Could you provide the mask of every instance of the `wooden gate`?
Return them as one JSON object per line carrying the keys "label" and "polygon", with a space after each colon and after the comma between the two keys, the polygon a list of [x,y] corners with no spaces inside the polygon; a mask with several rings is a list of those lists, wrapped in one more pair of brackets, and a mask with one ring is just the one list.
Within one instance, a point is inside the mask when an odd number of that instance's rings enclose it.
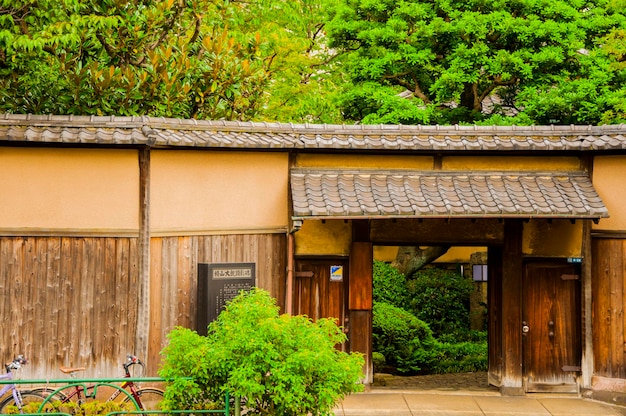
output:
{"label": "wooden gate", "polygon": [[580,295],[580,274],[577,266],[560,262],[543,262],[539,263],[530,263],[525,266],[523,280],[523,308],[522,315],[523,379],[526,392],[578,392],[577,376],[580,372],[581,358]]}
{"label": "wooden gate", "polygon": [[[348,262],[344,260],[297,260],[295,266],[295,282],[294,315],[306,315],[314,320],[322,318],[336,318],[338,324],[343,326],[346,321],[348,311],[347,310]],[[331,269],[336,271],[331,278]],[[337,265],[342,269],[336,269]]]}

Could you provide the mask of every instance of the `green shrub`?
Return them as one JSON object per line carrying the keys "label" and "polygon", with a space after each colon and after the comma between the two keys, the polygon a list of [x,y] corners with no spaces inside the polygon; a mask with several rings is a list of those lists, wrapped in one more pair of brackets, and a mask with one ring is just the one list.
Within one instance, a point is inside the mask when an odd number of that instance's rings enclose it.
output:
{"label": "green shrub", "polygon": [[406,309],[409,299],[407,295],[406,284],[406,277],[394,267],[384,262],[374,260],[373,266],[373,298],[374,302],[382,302],[390,304],[400,308]]}
{"label": "green shrub", "polygon": [[432,363],[430,370],[433,373],[453,373],[464,372],[487,371],[488,357],[487,353],[488,349],[486,340],[481,342],[442,343],[437,342],[436,353],[437,357]]}
{"label": "green shrub", "polygon": [[345,341],[345,335],[333,320],[323,319],[313,322],[305,316],[280,315],[274,299],[264,290],[254,289],[236,297],[208,328],[208,335],[204,337],[188,329],[177,327],[168,335],[169,344],[162,352],[165,360],[159,375],[174,380],[166,389],[163,405],[167,408],[202,408],[222,402],[225,390],[241,397],[248,415],[273,415],[277,416],[306,415],[332,415],[333,406],[346,394],[360,390],[364,360],[360,354],[340,352],[335,346]]}
{"label": "green shrub", "polygon": [[434,349],[436,342],[427,324],[420,320],[409,312],[395,306],[382,302],[376,302],[373,308],[373,349],[383,355],[387,364],[393,367],[401,374],[410,374],[428,370],[434,357]]}
{"label": "green shrub", "polygon": [[427,322],[434,335],[438,339],[445,334],[450,340],[458,339],[465,340],[470,327],[469,310],[469,301],[473,288],[472,282],[455,272],[434,267],[419,270],[408,280],[406,286],[410,300],[408,310],[421,320]]}
{"label": "green shrub", "polygon": [[372,354],[373,369],[374,373],[378,373],[382,371],[385,368],[386,362],[384,355],[380,352],[374,351]]}

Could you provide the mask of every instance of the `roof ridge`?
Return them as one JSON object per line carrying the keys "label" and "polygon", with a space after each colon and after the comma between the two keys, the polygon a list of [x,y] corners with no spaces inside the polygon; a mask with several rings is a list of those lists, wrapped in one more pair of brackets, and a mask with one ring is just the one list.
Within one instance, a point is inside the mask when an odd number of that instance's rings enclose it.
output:
{"label": "roof ridge", "polygon": [[343,135],[348,134],[363,136],[370,134],[381,135],[388,133],[398,135],[421,134],[429,133],[434,134],[462,135],[473,136],[483,134],[495,135],[502,134],[509,134],[517,136],[530,135],[538,136],[549,135],[594,135],[626,132],[626,124],[604,125],[599,126],[587,125],[560,125],[502,126],[492,125],[488,126],[472,125],[418,125],[384,124],[369,125],[359,124],[329,124],[289,123],[262,121],[237,121],[188,119],[142,116],[100,116],[13,114],[0,114],[0,125],[22,123],[39,126],[61,125],[65,127],[111,127],[128,128],[146,125],[153,129],[196,130],[218,130],[238,132],[292,133],[297,134]]}

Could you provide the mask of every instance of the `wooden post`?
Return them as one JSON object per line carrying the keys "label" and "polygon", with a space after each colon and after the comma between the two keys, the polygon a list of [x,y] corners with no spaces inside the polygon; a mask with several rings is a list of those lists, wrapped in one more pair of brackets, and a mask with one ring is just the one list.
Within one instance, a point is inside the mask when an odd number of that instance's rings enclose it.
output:
{"label": "wooden post", "polygon": [[367,385],[372,383],[373,379],[372,345],[372,324],[373,260],[373,246],[369,239],[369,227],[367,221],[354,221],[353,226],[353,242],[351,247],[349,269],[349,282],[348,295],[350,351],[363,353],[365,359],[363,383]]}
{"label": "wooden post", "polygon": [[[139,204],[139,234],[138,257],[139,267],[138,271],[139,295],[137,315],[137,330],[136,337],[135,354],[145,359],[149,356],[148,346],[150,322],[150,226],[149,221],[150,199],[150,149],[147,147],[139,150],[138,154],[140,175]],[[155,365],[150,368],[156,370]]]}
{"label": "wooden post", "polygon": [[594,373],[593,319],[593,312],[592,275],[593,277],[592,266],[591,231],[592,229],[591,220],[583,220],[582,254],[583,262],[581,270],[582,280],[581,289],[582,309],[581,313],[582,323],[582,353],[581,362],[582,388],[587,389],[592,389],[592,377]]}
{"label": "wooden post", "polygon": [[502,247],[489,246],[487,260],[488,264],[488,311],[489,315],[488,324],[488,383],[499,388],[502,384],[502,373],[503,369],[502,350],[502,337],[503,339],[502,324]]}
{"label": "wooden post", "polygon": [[524,395],[522,364],[522,287],[523,268],[522,255],[522,222],[518,220],[506,220],[504,226],[504,236],[502,278],[502,340],[503,370],[500,390],[503,395]]}

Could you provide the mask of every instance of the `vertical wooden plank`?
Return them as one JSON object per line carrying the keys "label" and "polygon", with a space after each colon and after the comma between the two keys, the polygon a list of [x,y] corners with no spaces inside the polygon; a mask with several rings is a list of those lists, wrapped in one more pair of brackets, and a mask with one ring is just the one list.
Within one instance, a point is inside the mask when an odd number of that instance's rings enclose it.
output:
{"label": "vertical wooden plank", "polygon": [[96,247],[93,254],[94,258],[94,267],[91,274],[95,281],[93,305],[94,303],[94,321],[90,323],[92,327],[91,334],[93,340],[91,361],[98,365],[101,358],[105,352],[104,346],[101,340],[104,334],[108,334],[108,323],[106,318],[107,304],[106,292],[110,290],[107,285],[110,283],[107,279],[106,272],[106,240],[102,238],[95,238],[95,243]]}
{"label": "vertical wooden plank", "polygon": [[[40,315],[41,319],[39,327],[40,331],[51,331],[54,329],[50,324],[51,311],[48,304],[49,295],[48,286],[48,282],[46,264],[47,241],[43,238],[33,238],[33,250],[31,259],[32,263],[32,270],[38,284],[38,301],[40,308]],[[34,347],[35,351],[43,352],[48,350],[49,337],[38,337]],[[48,354],[44,354],[40,363],[44,366],[49,366]]]}
{"label": "vertical wooden plank", "polygon": [[81,286],[82,312],[80,316],[81,333],[80,346],[79,363],[73,365],[84,365],[92,361],[93,351],[94,327],[93,323],[96,318],[94,314],[96,290],[97,279],[96,270],[96,259],[97,243],[92,237],[85,240],[84,251],[84,258],[80,275],[83,280]]}
{"label": "vertical wooden plank", "polygon": [[611,367],[610,371],[613,377],[618,378],[624,378],[626,374],[623,369],[624,365],[624,311],[623,307],[624,299],[624,275],[623,254],[621,241],[617,240],[613,240],[608,254],[610,255],[610,272],[609,276],[610,282],[610,300],[612,341],[611,344]]}
{"label": "vertical wooden plank", "polygon": [[521,305],[522,283],[522,222],[517,220],[506,220],[504,226],[503,267],[502,295],[503,353],[503,368],[501,392],[507,395],[523,395],[522,376],[522,347],[521,332],[522,312]]}
{"label": "vertical wooden plank", "polygon": [[201,246],[199,237],[194,236],[191,240],[190,249],[190,260],[189,283],[188,289],[189,299],[189,312],[190,318],[189,327],[194,328],[197,326],[196,321],[196,313],[195,309],[198,301],[198,292],[197,281],[199,257],[199,250]]}
{"label": "vertical wooden plank", "polygon": [[138,347],[136,343],[139,323],[138,318],[140,294],[140,239],[132,237],[129,241],[129,262],[128,266],[129,284],[127,300],[128,304],[127,309],[128,320],[129,326],[127,330],[127,340],[126,344],[127,350],[139,354]]}
{"label": "vertical wooden plank", "polygon": [[191,282],[192,260],[192,237],[179,237],[178,250],[178,265],[179,272],[177,273],[176,292],[175,296],[176,302],[175,306],[177,314],[175,324],[187,327],[191,327],[190,289]]}
{"label": "vertical wooden plank", "polygon": [[609,249],[609,240],[595,237],[592,241],[592,251],[593,273],[592,285],[593,299],[593,320],[594,370],[596,375],[610,377],[610,351],[609,347],[611,340],[610,331],[610,322],[611,318],[609,302],[610,284],[609,269],[610,271],[609,257],[604,255]]}
{"label": "vertical wooden plank", "polygon": [[82,264],[85,259],[83,252],[84,248],[84,238],[65,238],[68,242],[64,269],[69,287],[69,292],[67,305],[68,333],[69,341],[68,349],[64,358],[58,365],[68,366],[79,365],[79,348],[78,344],[81,339],[81,332],[82,328],[80,317],[83,313],[83,306],[81,292],[81,286],[85,284],[82,280],[85,280],[81,274],[81,270]]}
{"label": "vertical wooden plank", "polygon": [[119,347],[119,339],[118,328],[119,322],[116,318],[118,307],[118,303],[123,295],[120,290],[116,276],[117,269],[116,260],[116,238],[103,238],[103,280],[101,283],[104,289],[101,295],[104,301],[101,310],[102,333],[99,342],[103,344],[101,348],[101,354],[98,360],[107,359],[120,360],[118,349]]}
{"label": "vertical wooden plank", "polygon": [[159,360],[160,342],[160,328],[162,320],[162,310],[161,306],[162,294],[162,289],[161,285],[163,269],[162,263],[163,261],[163,238],[152,238],[151,246],[150,289],[150,309],[151,313],[150,318],[150,327],[148,333],[148,350],[145,358],[148,363],[148,368],[151,375],[157,368],[156,364]]}

